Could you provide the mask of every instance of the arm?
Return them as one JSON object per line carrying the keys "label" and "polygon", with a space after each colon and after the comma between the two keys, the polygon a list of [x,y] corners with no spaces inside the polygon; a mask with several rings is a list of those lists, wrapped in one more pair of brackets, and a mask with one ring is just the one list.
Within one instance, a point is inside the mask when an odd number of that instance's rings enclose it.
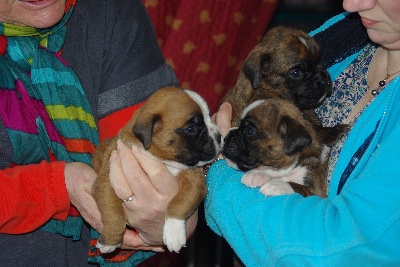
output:
{"label": "arm", "polygon": [[[348,186],[341,195],[333,199],[321,199],[317,197],[304,198],[297,194],[274,197],[266,197],[260,194],[257,189],[250,189],[240,183],[241,173],[231,169],[220,161],[213,166],[209,172],[208,185],[209,191],[205,207],[209,226],[216,232],[224,237],[247,266],[296,266],[296,262],[307,262],[312,266],[345,266],[350,257],[354,266],[362,266],[365,261],[365,256],[375,252],[379,257],[374,260],[390,260],[399,261],[396,250],[392,251],[387,248],[395,245],[399,237],[400,218],[398,213],[400,200],[398,193],[400,189],[399,183],[389,179],[384,179],[377,185],[374,178],[384,178],[383,175],[372,177],[365,184],[361,181]],[[368,190],[364,190],[367,184],[372,187]]]}
{"label": "arm", "polygon": [[350,258],[353,266],[364,266],[366,261],[372,266],[392,265],[400,262],[397,243],[400,237],[400,183],[398,179],[400,172],[396,162],[400,154],[400,144],[394,141],[400,137],[400,126],[397,125],[374,152],[361,171],[346,184],[340,195],[330,194],[330,198],[322,199],[315,196],[304,198],[297,194],[269,197],[265,197],[256,189],[248,188],[240,183],[240,179],[243,173],[230,168],[222,161],[215,163],[210,169],[207,182],[209,191],[205,204],[207,222],[212,229],[227,240],[246,266],[296,266],[300,262],[305,265],[314,266],[347,266]]}
{"label": "arm", "polygon": [[87,0],[77,2],[76,10],[68,23],[67,37],[63,49],[63,56],[78,76],[92,107],[95,118],[100,119],[122,109],[135,105],[146,100],[148,96],[159,88],[178,84],[176,77],[171,67],[166,64],[154,34],[151,22],[141,1],[137,0],[127,0],[106,1]]}
{"label": "arm", "polygon": [[25,233],[35,230],[40,227],[51,218],[61,220],[65,220],[70,209],[70,203],[64,180],[64,162],[55,162],[49,163],[44,161],[39,164],[34,164],[7,168],[0,171],[0,187],[3,191],[0,195],[0,233],[16,234]]}
{"label": "arm", "polygon": [[70,211],[71,203],[76,207],[84,218],[95,228],[101,227],[100,215],[94,200],[91,195],[91,187],[97,175],[91,167],[83,163],[76,162],[70,163],[59,161],[49,162],[43,161],[39,164],[19,165],[9,168],[0,171],[0,186],[2,190],[0,197],[0,232],[10,234],[21,234],[36,230],[42,226],[50,219],[65,220]]}
{"label": "arm", "polygon": [[[150,20],[140,0],[126,1],[97,1],[77,1],[77,9],[69,22],[69,30],[63,52],[64,56],[76,72],[92,105],[92,110],[97,111],[95,115],[99,120],[99,127],[100,139],[115,136],[118,131],[130,118],[134,109],[140,102],[145,101],[148,96],[159,88],[178,84],[171,67],[166,64],[155,37]],[[124,246],[137,249],[145,243],[137,239],[138,235],[131,231],[126,231],[132,235],[124,237]],[[136,211],[140,208],[144,212],[150,211],[150,204],[136,207]],[[151,219],[159,221],[162,215],[157,214]],[[142,222],[143,226],[138,228],[143,232],[142,228],[146,226],[146,222]],[[99,231],[101,226],[95,228]]]}
{"label": "arm", "polygon": [[[177,85],[177,80],[171,68],[166,64],[155,37],[151,24],[144,7],[136,1],[123,1],[105,2],[110,14],[117,13],[117,18],[107,21],[106,26],[113,22],[113,27],[108,27],[104,39],[104,46],[107,52],[104,56],[99,94],[99,125],[100,139],[115,136],[119,129],[131,118],[133,110],[153,92],[159,88],[166,86]],[[132,210],[132,217],[137,218],[135,227],[147,243],[158,245],[162,244],[162,230],[166,205],[173,196],[173,192],[178,189],[175,183],[165,183],[165,191],[159,192],[153,183],[149,182],[144,184],[138,196],[139,200],[135,203],[126,203],[127,208]],[[123,184],[126,178],[129,182],[129,186],[134,186],[136,179],[153,181],[153,175],[145,171],[149,168],[160,170],[162,174],[154,174],[170,182],[170,174],[162,164],[145,159],[138,164],[135,169],[125,170],[115,179]],[[118,160],[114,161],[119,167],[132,165],[137,160],[129,150],[128,160],[118,154]],[[197,219],[197,214],[190,219],[192,224],[189,232],[193,232]],[[135,245],[126,243],[124,237],[124,244],[131,248]],[[120,189],[125,187],[120,186],[116,190],[118,195]],[[109,10],[118,8],[118,12]],[[115,181],[114,185],[120,183]]]}

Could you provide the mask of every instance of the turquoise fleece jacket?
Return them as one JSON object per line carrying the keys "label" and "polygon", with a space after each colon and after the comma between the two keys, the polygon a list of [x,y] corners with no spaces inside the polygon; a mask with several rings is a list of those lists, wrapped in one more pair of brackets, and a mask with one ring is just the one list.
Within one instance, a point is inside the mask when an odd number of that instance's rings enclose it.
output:
{"label": "turquoise fleece jacket", "polygon": [[[305,198],[298,194],[267,197],[261,194],[258,189],[249,188],[239,182],[243,173],[231,168],[222,160],[218,161],[211,166],[207,179],[209,193],[205,201],[205,210],[207,223],[213,231],[225,238],[246,266],[250,267],[269,266],[322,266],[327,267],[364,266],[400,266],[400,86],[400,80],[398,76],[380,93],[355,124],[343,148],[332,176],[328,197],[323,199],[315,196]],[[328,69],[334,79],[344,70],[356,55],[353,55]],[[347,14],[342,14],[325,23],[317,32],[341,20]]]}

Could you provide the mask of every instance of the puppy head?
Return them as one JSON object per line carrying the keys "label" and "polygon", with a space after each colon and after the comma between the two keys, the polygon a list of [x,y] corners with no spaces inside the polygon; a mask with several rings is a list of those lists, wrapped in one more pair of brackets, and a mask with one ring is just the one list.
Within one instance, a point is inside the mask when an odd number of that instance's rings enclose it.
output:
{"label": "puppy head", "polygon": [[231,166],[241,170],[246,171],[264,166],[276,170],[285,168],[296,164],[299,158],[299,154],[302,150],[310,145],[312,141],[312,135],[310,135],[310,127],[302,117],[299,109],[289,101],[278,99],[270,99],[266,100],[260,100],[255,102],[246,108],[243,114],[238,128],[234,128],[230,130],[225,138],[222,153],[229,161]]}
{"label": "puppy head", "polygon": [[294,103],[301,109],[306,109],[313,108],[319,105],[331,92],[332,83],[330,77],[322,63],[321,55],[319,47],[315,40],[302,31],[295,29],[280,26],[269,30],[258,45],[251,51],[245,61],[242,69],[242,73],[250,82],[255,94],[259,95],[259,98],[280,98],[287,99]]}
{"label": "puppy head", "polygon": [[179,88],[168,87],[159,90],[150,97],[146,103],[137,113],[137,118],[132,126],[131,131],[142,144],[145,150],[155,157],[167,164],[179,169],[190,167],[201,166],[212,161],[219,152],[220,134],[217,126],[212,123],[209,114],[208,107],[203,99],[197,94],[192,91],[179,89]]}

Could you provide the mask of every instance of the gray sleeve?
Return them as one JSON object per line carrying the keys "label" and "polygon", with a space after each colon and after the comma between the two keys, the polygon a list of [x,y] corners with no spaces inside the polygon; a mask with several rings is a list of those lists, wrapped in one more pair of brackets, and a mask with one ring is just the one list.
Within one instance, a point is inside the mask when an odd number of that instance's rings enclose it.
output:
{"label": "gray sleeve", "polygon": [[12,145],[10,140],[8,134],[7,130],[3,123],[1,119],[0,120],[0,170],[1,170],[7,167],[10,167],[12,163],[13,154],[14,154]]}
{"label": "gray sleeve", "polygon": [[152,24],[145,8],[140,0],[86,0],[77,2],[77,6],[68,24],[67,36],[62,55],[74,70],[78,76],[90,102],[96,120],[122,108],[136,104],[144,100],[152,93],[163,86],[178,85],[177,79],[171,67],[166,64],[163,56],[158,46]]}

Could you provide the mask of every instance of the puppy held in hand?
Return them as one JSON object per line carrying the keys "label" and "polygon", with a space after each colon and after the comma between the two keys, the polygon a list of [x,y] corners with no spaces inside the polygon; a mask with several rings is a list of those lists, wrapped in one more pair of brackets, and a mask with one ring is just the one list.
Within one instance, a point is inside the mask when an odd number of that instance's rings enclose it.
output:
{"label": "puppy held in hand", "polygon": [[303,31],[287,27],[279,26],[268,31],[260,43],[251,50],[238,76],[237,81],[233,88],[227,94],[221,102],[229,102],[233,107],[232,122],[233,126],[237,126],[239,122],[241,114],[246,107],[254,101],[262,99],[279,98],[288,100],[295,104],[304,114],[305,118],[312,122],[319,130],[321,137],[326,145],[331,147],[337,140],[347,129],[347,125],[339,125],[329,128],[323,127],[313,108],[319,106],[331,93],[332,81],[322,62],[320,49],[316,41]]}
{"label": "puppy held in hand", "polygon": [[119,139],[129,147],[133,145],[138,146],[141,150],[164,163],[171,172],[177,179],[179,186],[178,192],[168,205],[166,213],[163,231],[163,241],[170,251],[179,251],[186,243],[186,229],[185,224],[186,220],[197,208],[206,195],[206,189],[202,166],[212,161],[219,152],[220,140],[220,134],[218,129],[211,121],[207,104],[199,95],[192,91],[172,87],[168,87],[159,90],[149,97],[146,103],[136,111],[131,119],[120,131],[116,137],[103,141],[95,150],[92,161],[94,168],[99,175],[94,185],[94,196],[99,208],[104,226],[97,243],[97,247],[104,253],[112,252],[121,245],[123,236],[126,229],[126,225],[130,225],[129,218],[126,214],[122,203],[111,186],[109,178],[109,161],[111,152],[117,148],[117,140]]}
{"label": "puppy held in hand", "polygon": [[299,193],[304,196],[317,195],[321,197],[326,197],[327,186],[326,179],[327,162],[329,149],[320,139],[312,124],[308,120],[304,119],[300,110],[292,102],[281,99],[269,99],[267,100],[258,100],[247,107],[242,114],[239,126],[229,130],[224,140],[222,152],[230,166],[246,172],[242,178],[242,183],[251,187],[260,187],[262,193],[268,196],[295,193]]}

